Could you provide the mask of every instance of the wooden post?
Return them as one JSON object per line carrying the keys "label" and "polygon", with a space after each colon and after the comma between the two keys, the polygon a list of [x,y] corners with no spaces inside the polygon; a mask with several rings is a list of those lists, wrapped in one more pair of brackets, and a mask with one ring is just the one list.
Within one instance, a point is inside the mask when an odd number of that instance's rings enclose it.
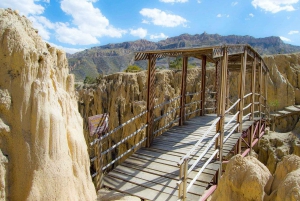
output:
{"label": "wooden post", "polygon": [[244,100],[245,84],[246,67],[247,63],[247,49],[245,49],[244,52],[245,53],[241,55],[241,71],[240,75],[241,75],[240,79],[240,83],[239,98],[241,99],[239,103],[239,111],[238,120],[239,126],[238,128],[239,132],[242,132],[242,127],[243,119],[242,121],[243,115]]}
{"label": "wooden post", "polygon": [[220,69],[221,61],[217,61],[215,65],[215,93],[216,91],[215,100],[216,98],[215,105],[215,113],[217,114],[218,109],[218,105],[219,91],[219,73]]}
{"label": "wooden post", "polygon": [[147,125],[148,123],[147,132],[147,137],[146,146],[149,147],[151,146],[153,139],[153,133],[154,113],[154,102],[155,90],[154,86],[155,76],[155,65],[156,59],[153,54],[148,54],[148,81],[147,86],[148,84],[147,91]]}
{"label": "wooden post", "polygon": [[223,148],[224,132],[225,112],[226,93],[227,87],[226,89],[227,79],[228,60],[228,56],[227,47],[224,47],[223,51],[224,51],[222,59],[221,74],[220,84],[219,91],[218,107],[217,114],[220,118],[220,119],[216,127],[218,132],[220,133],[218,141],[219,143],[219,153],[220,167],[218,173],[218,175],[217,184],[222,174],[222,166]]}
{"label": "wooden post", "polygon": [[230,89],[229,91],[230,87],[229,78],[229,70],[227,70],[227,76],[228,74],[227,78],[226,87],[227,88],[226,93],[226,107],[225,108],[226,110],[230,108],[230,102],[229,93]]}
{"label": "wooden post", "polygon": [[95,146],[95,153],[96,161],[94,162],[96,171],[97,174],[95,179],[96,181],[95,180],[96,186],[96,190],[99,190],[101,187],[102,169],[100,165],[101,159],[100,160],[101,153],[98,152],[100,151],[99,146],[100,142],[98,140],[94,146]]}
{"label": "wooden post", "polygon": [[[265,120],[269,121],[269,113],[268,115],[267,112],[267,108],[268,110],[267,105],[267,74],[268,76],[267,72],[264,72],[264,79],[265,77],[264,82],[264,93],[265,101],[264,99],[265,113]],[[267,117],[268,119],[266,119]]]}
{"label": "wooden post", "polygon": [[182,72],[181,86],[181,90],[180,107],[180,117],[179,124],[181,127],[184,123],[185,119],[185,111],[186,95],[186,81],[187,73],[188,57],[183,57]]}
{"label": "wooden post", "polygon": [[251,127],[250,135],[250,139],[248,139],[248,142],[250,146],[250,154],[252,152],[252,148],[253,138],[254,134],[255,126],[256,125],[254,121]]}
{"label": "wooden post", "polygon": [[251,110],[251,119],[252,121],[254,120],[255,102],[255,90],[256,74],[256,58],[255,56],[252,67],[251,82],[252,101]]}
{"label": "wooden post", "polygon": [[201,86],[201,97],[200,110],[201,108],[200,112],[200,116],[204,116],[205,114],[205,100],[206,84],[206,56],[202,56],[202,69],[201,73],[202,71]]}
{"label": "wooden post", "polygon": [[[261,112],[262,114],[262,79],[263,81],[262,76],[262,68],[263,62],[261,59],[261,62],[259,66],[258,78],[259,80],[258,79],[259,83],[259,124],[258,131],[260,131],[262,123],[261,119],[262,117]],[[258,137],[260,134],[260,132],[258,132]]]}
{"label": "wooden post", "polygon": [[262,80],[263,82],[262,75],[262,60],[261,63],[259,67],[259,71],[258,75],[259,81],[259,104],[260,102],[259,107],[259,116],[261,119],[262,105],[261,107],[262,103]]}

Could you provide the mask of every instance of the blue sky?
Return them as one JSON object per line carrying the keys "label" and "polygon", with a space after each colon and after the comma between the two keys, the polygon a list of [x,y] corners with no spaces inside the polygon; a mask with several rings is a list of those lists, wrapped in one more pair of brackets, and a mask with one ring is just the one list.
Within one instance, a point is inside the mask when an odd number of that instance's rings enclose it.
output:
{"label": "blue sky", "polygon": [[199,34],[206,32],[210,34],[231,35],[249,35],[257,38],[271,36],[279,36],[285,42],[291,44],[300,46],[300,4],[299,0],[0,0],[0,8],[11,8],[28,17],[32,22],[34,27],[38,29],[40,34],[44,40],[51,44],[63,49],[67,52],[72,53],[96,46],[135,40],[142,39],[153,41],[157,41],[185,33],[192,34]]}

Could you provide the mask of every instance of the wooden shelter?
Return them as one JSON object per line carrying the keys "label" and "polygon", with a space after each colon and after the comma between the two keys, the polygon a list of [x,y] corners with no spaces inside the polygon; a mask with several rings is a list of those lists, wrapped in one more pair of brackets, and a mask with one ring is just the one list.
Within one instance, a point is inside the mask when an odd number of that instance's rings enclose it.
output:
{"label": "wooden shelter", "polygon": [[[249,45],[239,44],[233,45],[183,49],[146,51],[136,52],[135,61],[148,60],[147,95],[147,109],[97,138],[90,144],[95,150],[95,156],[90,160],[95,164],[96,170],[92,175],[98,190],[102,185],[116,190],[138,196],[144,199],[155,200],[186,200],[190,197],[201,196],[200,200],[204,200],[215,190],[222,172],[222,164],[227,162],[224,157],[230,153],[247,155],[262,136],[267,125],[268,114],[267,103],[267,90],[266,85],[268,68],[259,54]],[[156,60],[164,57],[182,57],[181,87],[179,97],[173,97],[155,106],[155,84]],[[187,74],[188,60],[191,56],[201,60],[201,90],[192,93],[201,95],[197,101],[186,103],[186,97],[191,94],[186,91],[187,85]],[[215,63],[215,114],[205,115],[206,92],[206,80],[207,62]],[[112,137],[114,133],[120,131],[126,126],[131,126],[139,117],[146,116],[138,129],[121,140],[110,145],[106,150],[102,150],[102,142]],[[140,141],[131,146],[127,146],[127,151],[115,156],[104,165],[102,158],[133,137],[139,137]],[[237,97],[234,103],[229,101],[229,72],[234,72],[239,76]],[[167,123],[158,129],[154,126],[157,121],[173,113],[176,119],[169,118]],[[194,111],[187,113],[186,106],[195,103],[199,104]],[[116,166],[116,162],[124,160],[118,167],[107,173],[108,168]],[[164,107],[175,101],[180,105],[175,108]],[[199,113],[200,116],[187,119],[190,113]],[[162,113],[155,117],[155,108],[161,108]],[[252,83],[250,87],[245,87],[247,72],[248,84]],[[142,134],[146,129],[146,136]],[[130,156],[125,160],[125,155]]]}

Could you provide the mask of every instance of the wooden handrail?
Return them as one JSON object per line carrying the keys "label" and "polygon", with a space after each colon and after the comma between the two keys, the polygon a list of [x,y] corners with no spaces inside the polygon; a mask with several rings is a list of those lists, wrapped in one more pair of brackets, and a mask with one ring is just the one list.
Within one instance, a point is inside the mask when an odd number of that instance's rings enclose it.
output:
{"label": "wooden handrail", "polygon": [[198,95],[202,92],[200,90],[200,92],[190,93],[189,92],[184,95],[186,96]]}
{"label": "wooden handrail", "polygon": [[245,107],[242,109],[245,110],[249,108],[252,104],[253,103],[250,103]]}
{"label": "wooden handrail", "polygon": [[170,122],[161,128],[156,130],[157,131],[153,132],[153,136],[154,135],[160,131],[166,128],[170,125],[176,122],[177,120],[178,122],[180,118],[176,118],[176,119]]}
{"label": "wooden handrail", "polygon": [[195,101],[185,104],[185,106],[188,106],[196,103],[200,103],[202,101],[200,100],[196,101]]}
{"label": "wooden handrail", "polygon": [[238,110],[235,115],[230,119],[224,127],[225,130],[229,125],[237,116],[240,112]]}
{"label": "wooden handrail", "polygon": [[195,182],[207,166],[212,160],[213,159],[214,159],[216,155],[219,151],[219,149],[216,149],[210,157],[201,168],[197,174],[194,178],[190,183],[187,188],[186,192],[189,192],[190,189]]}
{"label": "wooden handrail", "polygon": [[102,172],[103,171],[113,164],[117,161],[121,159],[122,157],[126,155],[131,151],[140,145],[147,140],[147,137],[146,137],[139,142],[133,146],[128,150],[115,159],[111,162],[102,168]]}
{"label": "wooden handrail", "polygon": [[251,95],[252,95],[252,92],[249,93],[245,95],[244,96],[243,98],[245,99],[246,98]]}
{"label": "wooden handrail", "polygon": [[92,146],[97,143],[97,142],[102,140],[109,136],[110,135],[126,125],[130,123],[136,119],[147,113],[147,110],[146,110],[142,112],[138,115],[137,115],[134,117],[125,122],[112,130],[99,138],[96,139],[92,142],[89,144]]}
{"label": "wooden handrail", "polygon": [[204,134],[190,150],[181,160],[179,163],[180,164],[184,163],[183,162],[184,158],[189,158],[191,155],[196,149],[204,139],[207,135],[213,128],[218,122],[220,119],[220,117],[217,117],[212,124],[206,131]]}
{"label": "wooden handrail", "polygon": [[168,101],[162,103],[158,105],[154,106],[154,110],[155,109],[159,107],[163,106],[167,104],[171,104],[170,103],[181,98],[181,96],[179,96],[174,98],[173,98]]}
{"label": "wooden handrail", "polygon": [[103,155],[111,151],[117,147],[121,144],[125,142],[127,140],[134,136],[140,132],[148,126],[146,123],[145,125],[144,125],[134,132],[128,136],[124,138],[120,141],[111,147],[101,153]]}
{"label": "wooden handrail", "polygon": [[171,110],[163,115],[160,116],[154,119],[154,123],[155,122],[166,116],[175,112],[176,112],[177,109],[180,109],[180,107],[176,107],[178,108],[173,108],[175,109]]}
{"label": "wooden handrail", "polygon": [[200,109],[202,108],[195,110],[184,115],[187,116],[191,114],[195,113],[202,110]]}
{"label": "wooden handrail", "polygon": [[236,123],[233,127],[229,134],[226,134],[228,135],[224,138],[223,142],[224,144],[227,140],[232,134],[239,125],[239,123]]}
{"label": "wooden handrail", "polygon": [[238,99],[232,106],[225,111],[225,115],[226,114],[232,109],[239,103],[241,99]]}
{"label": "wooden handrail", "polygon": [[209,150],[210,148],[213,144],[213,142],[214,144],[216,139],[220,134],[221,133],[216,133],[215,135],[210,141],[203,152],[202,153],[196,160],[188,170],[187,174],[189,174],[194,168],[198,163],[204,156]]}

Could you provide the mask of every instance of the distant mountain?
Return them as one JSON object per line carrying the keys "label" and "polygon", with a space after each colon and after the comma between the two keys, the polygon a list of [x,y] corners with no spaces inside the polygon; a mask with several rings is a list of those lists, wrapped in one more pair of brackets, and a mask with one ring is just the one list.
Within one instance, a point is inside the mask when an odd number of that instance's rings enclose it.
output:
{"label": "distant mountain", "polygon": [[[95,77],[99,74],[109,74],[122,71],[128,67],[126,66],[135,64],[140,66],[145,69],[148,63],[145,61],[134,62],[134,52],[140,51],[151,50],[173,49],[178,48],[189,48],[229,44],[249,44],[258,52],[262,55],[273,54],[282,54],[287,53],[300,52],[300,46],[294,46],[289,44],[285,44],[279,37],[274,37],[274,36],[262,38],[255,38],[251,36],[239,36],[235,35],[223,36],[216,34],[209,34],[205,33],[195,35],[183,34],[179,36],[173,37],[157,42],[151,42],[143,39],[131,42],[126,42],[94,47],[68,56],[69,64],[72,73],[74,73],[77,81],[83,80],[86,76]],[[157,65],[163,66],[167,64],[167,59],[162,59],[157,62]]]}

